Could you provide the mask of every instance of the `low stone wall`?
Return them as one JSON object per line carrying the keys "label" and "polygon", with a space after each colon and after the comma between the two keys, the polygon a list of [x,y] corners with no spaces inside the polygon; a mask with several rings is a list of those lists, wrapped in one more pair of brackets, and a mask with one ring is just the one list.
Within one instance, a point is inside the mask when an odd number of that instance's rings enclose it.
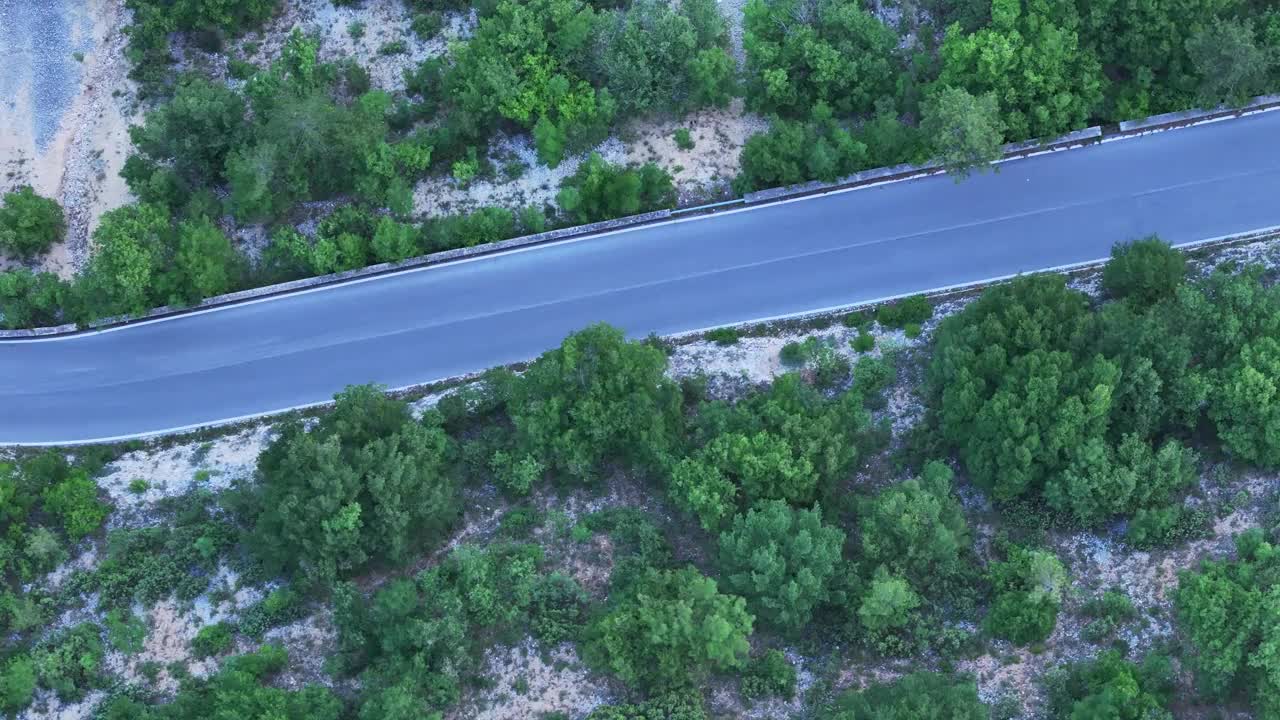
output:
{"label": "low stone wall", "polygon": [[[429,254],[393,263],[385,263],[354,270],[261,287],[209,298],[194,306],[157,308],[141,316],[123,316],[101,319],[82,330],[73,324],[24,330],[0,330],[0,340],[46,337],[88,332],[230,305],[427,266],[466,259],[569,239],[603,234],[612,231],[660,222],[674,216],[712,214],[724,208],[757,205],[883,183],[925,177],[945,172],[939,163],[931,162],[919,165],[900,165],[863,171],[831,183],[814,182],[744,194],[743,198],[690,208],[659,211],[567,228],[480,245]],[[1172,113],[1120,123],[1118,137],[1104,133],[1100,127],[1090,127],[1047,141],[1034,140],[1005,145],[1003,162],[1047,151],[1064,150],[1127,136],[1190,125],[1209,120],[1250,114],[1280,107],[1280,96],[1260,96],[1242,107]]]}

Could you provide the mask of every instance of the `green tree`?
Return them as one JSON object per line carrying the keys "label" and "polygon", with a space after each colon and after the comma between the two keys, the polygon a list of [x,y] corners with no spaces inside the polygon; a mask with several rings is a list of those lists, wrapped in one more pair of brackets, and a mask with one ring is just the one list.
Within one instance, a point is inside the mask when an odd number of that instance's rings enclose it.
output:
{"label": "green tree", "polygon": [[986,627],[994,635],[1020,645],[1025,645],[1045,640],[1054,629],[1064,590],[1068,580],[1066,570],[1056,556],[1046,551],[1014,547],[1009,550],[1007,561],[993,563],[988,570],[995,593],[994,600],[986,621]]}
{"label": "green tree", "polygon": [[37,195],[30,186],[24,186],[5,194],[0,209],[0,251],[24,259],[29,259],[48,251],[50,247],[63,239],[66,227],[63,211],[56,201]]}
{"label": "green tree", "polygon": [[390,217],[382,217],[378,222],[371,244],[371,248],[376,259],[380,262],[393,262],[402,260],[412,257],[418,253],[418,242],[416,229],[411,225],[399,222]]}
{"label": "green tree", "polygon": [[1114,298],[1129,298],[1141,306],[1151,306],[1160,301],[1171,298],[1186,279],[1186,261],[1184,255],[1154,235],[1140,240],[1117,244],[1112,247],[1111,258],[1104,268],[1102,281],[1104,290]]}
{"label": "green tree", "polygon": [[684,683],[709,671],[741,668],[746,661],[753,619],[741,598],[719,593],[715,582],[692,569],[659,571],[649,570],[626,597],[598,619],[590,629],[589,656],[630,685],[668,685]]}
{"label": "green tree", "polygon": [[1273,61],[1262,48],[1258,47],[1252,23],[1248,20],[1220,19],[1202,28],[1186,40],[1186,50],[1200,78],[1199,97],[1208,106],[1214,106],[1222,102],[1241,103],[1262,90]]}
{"label": "green tree", "polygon": [[1118,720],[1173,720],[1167,707],[1172,698],[1173,672],[1168,657],[1150,654],[1140,666],[1126,660],[1113,649],[1101,654],[1096,660],[1073,664],[1049,677],[1051,717],[1061,720],[1088,720],[1092,718],[1114,718]]}
{"label": "green tree", "polygon": [[292,570],[318,586],[359,571],[374,562],[402,562],[412,549],[441,537],[452,525],[460,510],[457,483],[445,461],[451,444],[433,413],[420,423],[413,421],[405,404],[388,398],[374,386],[355,386],[335,396],[335,408],[309,433],[296,424],[288,425],[259,458],[260,486],[254,490],[249,510],[254,526],[250,539],[253,549],[271,567]]}
{"label": "green tree", "polygon": [[1000,116],[997,97],[991,92],[976,97],[963,88],[943,87],[924,104],[921,130],[930,141],[937,158],[953,175],[964,177],[974,170],[983,170],[1002,156],[1004,123]]}
{"label": "green tree", "polygon": [[84,314],[90,319],[120,314],[140,314],[153,307],[156,281],[165,261],[171,233],[169,214],[163,207],[147,204],[134,204],[109,211],[103,215],[93,237],[95,248],[77,285],[77,294],[84,304]]}
{"label": "green tree", "polygon": [[64,321],[64,310],[71,294],[70,285],[53,273],[46,272],[34,273],[24,268],[18,268],[0,272],[0,312],[3,316],[3,325],[8,328],[24,328],[57,325]]}
{"label": "green tree", "polygon": [[741,172],[734,186],[743,192],[794,184],[811,180],[834,181],[868,166],[867,159],[868,147],[833,120],[830,107],[820,102],[814,109],[810,122],[783,120],[773,123],[768,131],[752,135],[744,145],[741,155]]}
{"label": "green tree", "polygon": [[240,285],[245,263],[243,258],[231,243],[230,239],[207,217],[181,222],[177,228],[177,246],[171,273],[166,278],[170,295],[188,302],[197,302],[203,299],[232,291]]}
{"label": "green tree", "polygon": [[608,460],[655,468],[671,447],[681,426],[679,388],[665,376],[666,358],[662,351],[648,345],[626,341],[621,331],[601,323],[569,336],[559,348],[543,354],[513,386],[507,408],[516,431],[517,445],[552,471],[579,482],[595,477]]}
{"label": "green tree", "polygon": [[950,26],[940,49],[941,69],[938,80],[939,85],[964,88],[977,97],[991,92],[997,97],[1010,140],[1055,136],[1083,126],[1102,99],[1103,72],[1096,57],[1080,44],[1077,31],[1079,21],[1067,4],[1045,0],[993,0],[991,25],[970,35],[958,25]]}
{"label": "green tree", "polygon": [[895,647],[891,640],[895,634],[907,628],[914,618],[914,611],[921,605],[921,599],[905,578],[891,573],[884,567],[878,567],[858,608],[857,615],[872,644],[883,648]]}
{"label": "green tree", "polygon": [[[147,159],[149,171],[154,172],[158,163],[168,163],[183,181],[194,186],[215,185],[223,180],[227,156],[245,142],[246,124],[246,104],[242,96],[222,83],[215,83],[197,74],[182,77],[172,99],[148,113],[144,125],[130,128],[130,137],[138,151]],[[127,175],[132,190],[141,196],[146,192],[135,184],[149,180],[150,173]]]}
{"label": "green tree", "polygon": [[719,559],[727,589],[745,598],[758,618],[788,631],[796,631],[808,623],[815,607],[829,598],[829,591],[841,559],[845,535],[840,529],[822,524],[820,507],[809,510],[792,508],[782,500],[766,501],[733,519],[732,526],[719,536]]}
{"label": "green tree", "polygon": [[1269,336],[1241,348],[1238,358],[1220,374],[1210,409],[1210,415],[1218,429],[1218,435],[1227,449],[1242,459],[1268,467],[1280,467],[1280,343]]}
{"label": "green tree", "polygon": [[942,590],[950,579],[964,571],[966,557],[971,543],[968,527],[959,503],[951,493],[952,471],[940,462],[926,463],[920,476],[886,489],[860,506],[859,515],[862,555],[871,566],[883,566],[912,580],[918,587]]}
{"label": "green tree", "polygon": [[939,673],[917,672],[903,677],[891,683],[873,685],[862,691],[849,691],[839,696],[832,705],[822,709],[818,716],[822,720],[987,720],[990,711],[978,698],[976,684],[970,679],[959,680]]}
{"label": "green tree", "polygon": [[753,109],[804,118],[819,103],[826,104],[841,116],[872,111],[877,100],[894,92],[896,34],[855,0],[829,0],[809,5],[796,0],[752,0],[744,10],[744,47],[747,55],[748,97]]}
{"label": "green tree", "polygon": [[110,512],[110,508],[98,500],[98,487],[83,468],[68,468],[62,478],[44,489],[43,494],[44,510],[58,517],[67,535],[73,540],[77,540],[97,530]]}

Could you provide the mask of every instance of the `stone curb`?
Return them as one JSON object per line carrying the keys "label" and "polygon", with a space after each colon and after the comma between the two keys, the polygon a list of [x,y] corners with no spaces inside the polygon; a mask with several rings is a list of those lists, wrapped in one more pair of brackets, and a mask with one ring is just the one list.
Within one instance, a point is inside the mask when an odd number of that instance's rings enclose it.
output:
{"label": "stone curb", "polygon": [[[749,193],[737,199],[688,208],[658,211],[540,233],[477,246],[433,253],[396,262],[373,265],[354,270],[271,285],[213,297],[189,307],[160,307],[140,316],[120,316],[101,319],[82,329],[73,324],[21,330],[0,330],[0,341],[80,334],[251,301],[413,269],[575,238],[591,236],[618,229],[643,226],[678,216],[711,214],[730,206],[752,206],[789,199],[849,190],[871,185],[930,176],[943,172],[940,163],[931,162],[919,165],[906,164],[863,171],[831,183],[813,182]],[[1280,107],[1280,95],[1258,96],[1243,107],[1235,108],[1224,106],[1207,111],[1197,110],[1165,114],[1119,123],[1119,132],[1105,134],[1097,125],[1044,142],[1033,140],[1005,145],[1001,162],[1044,152],[1050,152],[1190,125],[1205,121],[1239,116]]]}

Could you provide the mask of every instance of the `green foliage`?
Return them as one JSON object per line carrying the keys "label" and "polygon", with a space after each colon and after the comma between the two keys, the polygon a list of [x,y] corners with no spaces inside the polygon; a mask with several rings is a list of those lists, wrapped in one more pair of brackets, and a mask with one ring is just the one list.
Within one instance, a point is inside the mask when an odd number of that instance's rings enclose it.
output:
{"label": "green foliage", "polygon": [[716,343],[721,346],[728,346],[737,344],[740,338],[739,330],[731,328],[720,328],[710,331],[705,334],[706,339]]}
{"label": "green foliage", "polygon": [[1192,510],[1180,505],[1169,505],[1163,507],[1139,509],[1128,523],[1125,533],[1125,541],[1140,549],[1152,549],[1166,547],[1192,539],[1206,536],[1212,525],[1212,516],[1205,510]]}
{"label": "green foliage", "polygon": [[745,598],[758,619],[787,631],[796,631],[808,623],[815,607],[827,600],[841,556],[845,535],[839,528],[823,525],[820,507],[809,510],[792,508],[781,499],[761,503],[743,515],[734,516],[732,526],[719,536],[719,559],[725,586],[728,590]]}
{"label": "green foliage", "polygon": [[338,720],[342,715],[343,703],[327,689],[316,685],[308,685],[299,690],[286,690],[270,685],[270,678],[286,666],[287,655],[281,647],[266,644],[255,653],[234,657],[225,662],[219,672],[204,680],[189,679],[183,682],[179,691],[170,704],[146,705],[126,695],[119,695],[107,702],[101,712],[104,720],[216,720],[229,717],[246,718],[280,718],[284,720]]}
{"label": "green foliage", "polygon": [[859,524],[861,536],[861,555],[870,566],[882,566],[911,580],[914,585],[927,593],[946,592],[950,582],[965,571],[971,544],[968,526],[959,503],[951,493],[952,471],[940,462],[930,462],[925,465],[920,476],[886,489],[859,506]]}
{"label": "green foliage", "polygon": [[286,624],[301,617],[303,613],[300,598],[296,592],[288,588],[278,588],[271,591],[265,598],[251,606],[241,614],[237,626],[240,632],[253,639],[259,639],[270,628]]}
{"label": "green foliage", "polygon": [[911,324],[922,324],[931,318],[933,314],[933,306],[924,295],[916,295],[879,307],[876,312],[876,319],[883,326],[902,329]]}
{"label": "green foliage", "polygon": [[417,230],[411,225],[399,222],[389,217],[384,217],[379,219],[371,244],[371,249],[375,259],[379,262],[393,262],[403,260],[415,256],[419,251]]}
{"label": "green foliage", "polygon": [[997,99],[1011,140],[1055,136],[1087,124],[1087,119],[1102,100],[1103,73],[1096,57],[1080,44],[1077,30],[1079,21],[1069,4],[1040,0],[997,0],[993,5],[991,25],[969,35],[958,24],[949,27],[940,49],[941,71],[937,82],[940,86],[963,88],[976,97],[992,93]]}
{"label": "green foliage", "polygon": [[744,10],[744,39],[748,70],[748,96],[753,108],[801,118],[821,102],[841,115],[870,111],[877,100],[894,92],[896,36],[858,2],[851,0],[831,0],[807,6],[796,0],[752,0]]}
{"label": "green foliage", "polygon": [[1167,707],[1171,700],[1174,681],[1173,669],[1167,656],[1149,655],[1140,666],[1127,661],[1116,651],[1106,651],[1093,661],[1073,664],[1049,677],[1050,717],[1063,720],[1083,720],[1087,718],[1114,718],[1118,720],[1170,720],[1173,716]]}
{"label": "green foliage", "polygon": [[703,700],[696,690],[686,689],[670,691],[648,699],[638,704],[608,705],[598,707],[587,716],[587,720],[708,720]]}
{"label": "green foliage", "polygon": [[821,720],[985,720],[989,717],[988,708],[978,699],[976,685],[970,680],[958,680],[942,674],[926,672],[916,672],[891,683],[873,685],[860,692],[845,692],[830,706],[821,710],[818,716]]}
{"label": "green foliage", "polygon": [[26,260],[48,251],[51,246],[62,240],[66,226],[63,211],[56,201],[37,195],[30,186],[23,186],[4,195],[0,210],[0,251]]}
{"label": "green foliage", "polygon": [[321,585],[362,570],[372,563],[401,563],[412,550],[438,539],[451,527],[460,510],[457,481],[446,464],[451,442],[432,413],[420,423],[412,420],[406,403],[391,399],[375,386],[353,386],[335,396],[335,408],[309,433],[296,423],[287,426],[259,458],[260,485],[254,488],[246,507],[254,526],[249,542],[268,567],[293,571],[309,582]]}
{"label": "green foliage", "polygon": [[1203,561],[1198,570],[1181,572],[1174,600],[1178,620],[1192,651],[1187,661],[1196,674],[1198,687],[1212,698],[1223,699],[1233,695],[1248,695],[1262,718],[1280,711],[1280,584],[1277,579],[1280,568],[1280,554],[1257,528],[1236,537],[1237,560],[1231,561]]}
{"label": "green foliage", "polygon": [[749,699],[773,696],[790,699],[794,696],[796,683],[796,670],[783,653],[775,649],[770,649],[760,656],[752,659],[742,674],[741,687],[742,695]]}
{"label": "green foliage", "polygon": [[814,107],[812,121],[780,120],[773,123],[768,131],[750,136],[742,149],[740,174],[735,183],[735,190],[745,192],[800,183],[810,180],[834,181],[869,166],[866,160],[867,147],[833,119],[830,106],[820,103]]}
{"label": "green foliage", "polygon": [[1140,240],[1117,244],[1112,248],[1110,261],[1105,266],[1102,279],[1103,287],[1112,298],[1129,298],[1140,306],[1150,306],[1172,297],[1186,277],[1186,261],[1183,254],[1154,236]]}
{"label": "green foliage", "polygon": [[1280,466],[1280,343],[1273,337],[1264,337],[1242,347],[1237,358],[1222,371],[1215,389],[1209,413],[1218,429],[1218,436],[1229,451],[1244,460],[1271,468]]}
{"label": "green foliage", "polygon": [[57,634],[39,643],[31,652],[32,666],[39,686],[54,691],[63,701],[77,701],[100,682],[99,670],[104,652],[97,627],[91,624],[84,623]]}
{"label": "green foliage", "polygon": [[685,110],[708,104],[724,104],[732,86],[731,58],[726,51],[727,31],[725,20],[713,0],[685,0],[675,3],[640,0],[622,8],[601,13],[593,30],[601,49],[595,61],[595,71],[618,103],[620,112],[625,115],[642,114],[656,110]]}
{"label": "green foliage", "polygon": [[163,207],[145,204],[125,206],[108,212],[103,215],[93,237],[95,249],[89,260],[77,285],[77,294],[88,299],[91,304],[86,312],[91,318],[123,314],[141,314],[154,305],[153,291],[170,241],[171,231],[169,213]]}
{"label": "green foliage", "polygon": [[745,663],[753,621],[741,598],[719,593],[715,582],[692,569],[648,571],[628,593],[590,627],[589,656],[596,664],[612,672],[629,685],[669,685],[685,683],[710,671],[740,668]]}
{"label": "green foliage", "polygon": [[673,135],[674,141],[677,147],[682,150],[690,150],[694,148],[695,144],[690,132],[687,128],[678,128]]}
{"label": "green foliage", "polygon": [[125,176],[135,194],[145,198],[151,193],[150,185],[158,172],[162,172],[160,163],[167,163],[184,186],[212,185],[224,181],[227,157],[246,141],[246,104],[243,97],[222,83],[213,82],[199,75],[189,75],[180,81],[171,100],[147,114],[145,125],[130,128],[131,140],[145,162],[126,169]]}
{"label": "green foliage", "polygon": [[177,244],[172,273],[164,279],[173,286],[169,291],[170,297],[181,297],[193,303],[205,298],[227,293],[239,286],[245,270],[244,260],[224,233],[207,218],[202,217],[180,223],[177,229]]}
{"label": "green foliage", "polygon": [[567,337],[560,348],[544,353],[513,386],[507,408],[516,433],[516,444],[522,454],[530,455],[559,477],[580,482],[596,478],[606,462],[620,462],[643,467],[654,467],[673,445],[681,426],[679,388],[665,376],[666,356],[648,344],[627,342],[621,331],[605,325],[595,325]]}
{"label": "green foliage", "polygon": [[921,605],[921,599],[905,578],[891,573],[883,566],[876,569],[858,608],[857,613],[861,626],[866,633],[868,642],[882,652],[895,653],[900,647],[896,635],[906,630],[915,619],[914,611]]}
{"label": "green foliage", "polygon": [[1109,636],[1122,625],[1137,616],[1137,611],[1129,597],[1119,590],[1108,590],[1101,595],[1087,602],[1081,609],[1083,615],[1093,619],[1081,632],[1081,636],[1093,643],[1100,642]]}
{"label": "green foliage", "polygon": [[222,622],[202,627],[191,641],[192,652],[196,658],[204,658],[220,654],[229,649],[234,640],[234,627],[227,623]]}
{"label": "green foliage", "polygon": [[106,608],[126,608],[136,602],[148,605],[174,594],[179,601],[191,601],[207,590],[217,568],[218,556],[234,544],[237,531],[224,520],[214,518],[209,509],[210,499],[204,492],[161,504],[159,509],[166,522],[150,527],[116,530],[109,533],[103,559],[95,570],[74,578],[81,589],[97,591],[100,605]]}
{"label": "green foliage", "polygon": [[44,509],[58,517],[67,535],[73,540],[77,540],[97,530],[110,512],[109,507],[97,499],[98,490],[96,485],[83,468],[66,468],[64,477],[60,478],[56,483],[45,488],[43,495]]}
{"label": "green foliage", "polygon": [[563,181],[557,200],[563,210],[581,223],[586,223],[617,218],[675,206],[675,193],[670,174],[650,162],[636,170],[609,164],[594,151],[580,166],[576,173]]}
{"label": "green foliage", "polygon": [[868,332],[862,331],[851,341],[851,346],[856,352],[861,353],[869,352],[875,348],[875,336]]}
{"label": "green foliage", "polygon": [[1269,71],[1277,59],[1258,45],[1251,20],[1218,19],[1199,29],[1186,40],[1186,52],[1199,77],[1199,100],[1210,108],[1222,102],[1240,104],[1261,91],[1265,85]]}
{"label": "green foliage", "polygon": [[34,665],[30,657],[25,655],[17,655],[0,664],[0,709],[15,712],[24,708],[30,703],[34,694],[37,682]]}
{"label": "green foliage", "polygon": [[964,177],[974,170],[983,170],[1002,156],[1005,124],[1000,115],[999,103],[994,93],[987,93],[976,97],[963,88],[947,86],[940,89],[925,103],[920,127],[923,134],[929,139],[936,157],[953,175]]}
{"label": "green foliage", "polygon": [[426,249],[436,251],[472,246],[507,239],[517,234],[515,217],[509,209],[496,207],[482,207],[467,215],[455,215],[429,219],[424,225],[422,234],[425,239]]}
{"label": "green foliage", "polygon": [[108,644],[116,650],[129,655],[140,653],[148,631],[147,621],[133,613],[131,609],[117,608],[108,612],[105,618],[105,625]]}
{"label": "green foliage", "polygon": [[569,582],[538,577],[543,554],[536,545],[498,545],[481,550],[470,546],[459,547],[436,566],[414,578],[389,581],[369,599],[360,596],[350,584],[337,586],[335,602],[335,622],[340,632],[339,670],[345,673],[360,673],[364,688],[360,718],[421,717],[456,702],[462,675],[476,670],[478,655],[493,637],[529,622],[538,633],[565,638],[576,634],[582,608],[575,606],[582,592]]}
{"label": "green foliage", "polygon": [[993,563],[988,570],[995,593],[993,603],[986,621],[986,629],[995,636],[1009,640],[1018,645],[1026,645],[1044,640],[1053,632],[1068,577],[1065,568],[1054,555],[1046,551],[1010,547],[1007,561]]}
{"label": "green foliage", "polygon": [[0,313],[5,328],[25,328],[57,325],[64,321],[64,311],[71,293],[70,285],[53,273],[47,272],[33,273],[23,267],[10,270],[0,271]]}

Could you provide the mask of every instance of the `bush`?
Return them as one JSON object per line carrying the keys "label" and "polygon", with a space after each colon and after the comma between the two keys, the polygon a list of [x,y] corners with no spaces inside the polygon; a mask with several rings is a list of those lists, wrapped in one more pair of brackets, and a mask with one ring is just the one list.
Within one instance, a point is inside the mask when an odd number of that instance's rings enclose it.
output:
{"label": "bush", "polygon": [[1058,559],[1049,552],[1015,547],[1010,548],[1007,561],[994,563],[989,567],[989,575],[996,595],[986,621],[986,628],[991,634],[1019,645],[1026,645],[1045,640],[1053,631],[1065,586],[1068,581],[1066,570]]}
{"label": "bush", "polygon": [[840,562],[844,538],[842,530],[822,524],[820,507],[809,510],[791,508],[785,501],[775,500],[761,503],[746,513],[735,517],[730,528],[719,536],[719,560],[726,588],[746,598],[750,607],[759,619],[788,631],[796,631],[808,623],[815,607],[827,600],[836,569]]}
{"label": "bush", "polygon": [[989,712],[986,706],[979,700],[975,683],[971,679],[959,680],[939,673],[917,672],[903,677],[891,683],[873,685],[862,691],[850,691],[839,696],[835,702],[818,713],[819,720],[987,720]]}
{"label": "bush", "polygon": [[296,592],[288,588],[278,588],[271,591],[267,596],[244,611],[239,618],[237,630],[252,639],[260,639],[268,629],[282,625],[302,617],[303,611],[300,598]]}
{"label": "bush", "polygon": [[39,685],[54,692],[64,701],[77,701],[100,682],[99,670],[104,653],[98,627],[88,623],[83,623],[55,635],[35,647],[31,654],[35,675]]}
{"label": "bush", "polygon": [[596,153],[592,153],[575,174],[565,179],[557,198],[559,205],[579,223],[597,222],[675,206],[676,198],[671,176],[659,167],[650,163],[635,170],[609,164]]}
{"label": "bush", "polygon": [[4,195],[0,211],[0,251],[19,258],[28,259],[47,252],[51,246],[62,240],[66,227],[63,211],[56,201],[36,195],[31,186],[23,186]]}
{"label": "bush", "polygon": [[813,119],[807,122],[780,120],[772,124],[768,131],[753,135],[746,141],[741,152],[741,171],[733,186],[738,193],[796,184],[812,180],[831,182],[867,167],[867,148],[834,120],[829,106],[821,104],[814,108]]}
{"label": "bush", "polygon": [[908,323],[903,327],[905,337],[909,339],[914,339],[919,337],[922,333],[922,329],[920,325],[915,323]]}
{"label": "bush", "polygon": [[674,134],[674,141],[678,148],[684,150],[690,150],[694,148],[695,144],[690,132],[687,128],[678,128]]}
{"label": "bush", "polygon": [[247,508],[254,525],[249,544],[270,568],[290,570],[321,587],[376,562],[400,563],[416,548],[441,537],[452,525],[460,510],[457,483],[445,463],[451,442],[439,425],[439,415],[429,413],[421,424],[412,420],[406,403],[390,399],[374,386],[355,386],[335,395],[335,408],[309,433],[296,423],[287,426],[259,458],[260,485],[253,490]]}
{"label": "bush", "polygon": [[939,462],[928,462],[920,476],[886,489],[858,506],[862,555],[870,566],[883,566],[910,579],[915,586],[929,592],[943,594],[951,591],[950,582],[966,570],[971,543],[969,531],[960,503],[951,493],[952,471]]}
{"label": "bush", "polygon": [[1105,717],[1123,720],[1143,720],[1147,718],[1171,717],[1167,706],[1173,698],[1174,674],[1169,658],[1157,655],[1149,655],[1140,666],[1125,660],[1117,651],[1106,651],[1093,661],[1073,664],[1048,677],[1050,717],[1065,720],[1088,717]]}
{"label": "bush", "polygon": [[700,677],[710,670],[723,670],[743,667],[748,652],[752,621],[741,598],[719,593],[715,582],[692,569],[662,571],[650,570],[639,579],[629,593],[596,621],[591,628],[588,655],[592,662],[612,672],[629,685],[664,686],[683,684]]}
{"label": "bush", "polygon": [[1125,540],[1138,549],[1151,549],[1166,547],[1197,538],[1206,536],[1212,524],[1212,517],[1207,511],[1189,509],[1181,505],[1171,505],[1163,507],[1139,509],[1128,522],[1125,533]]}
{"label": "bush", "polygon": [[783,653],[774,649],[770,649],[760,656],[751,660],[742,675],[741,690],[743,696],[750,699],[774,696],[789,700],[795,695],[796,671]]}
{"label": "bush", "polygon": [[740,338],[740,334],[736,328],[719,328],[707,332],[705,336],[707,340],[714,342],[718,345],[723,346],[727,346],[737,344]]}
{"label": "bush", "polygon": [[191,645],[194,656],[198,658],[204,658],[220,654],[230,648],[234,639],[234,629],[230,624],[224,622],[206,626],[201,628],[193,639]]}
{"label": "bush", "polygon": [[1203,561],[1198,569],[1180,573],[1174,600],[1178,621],[1190,648],[1186,663],[1195,672],[1198,688],[1212,699],[1223,700],[1236,694],[1249,695],[1260,716],[1265,717],[1280,711],[1280,658],[1277,654],[1276,622],[1280,553],[1256,527],[1236,537],[1237,560],[1231,561]]}
{"label": "bush", "polygon": [[134,655],[141,651],[148,631],[147,623],[144,619],[134,614],[131,609],[116,608],[108,612],[105,618],[105,624],[108,644],[113,648],[127,655]]}
{"label": "bush", "polygon": [[1184,283],[1186,275],[1186,260],[1183,254],[1155,236],[1141,240],[1113,245],[1111,258],[1104,268],[1102,280],[1103,287],[1113,298],[1129,298],[1140,306],[1151,306],[1162,300],[1172,297],[1177,288]]}
{"label": "bush", "polygon": [[586,720],[708,720],[702,697],[696,690],[687,688],[665,693],[638,704],[612,705],[601,706],[592,711]]}
{"label": "bush", "polygon": [[57,325],[65,321],[65,309],[71,295],[71,286],[56,275],[48,272],[33,273],[25,268],[0,271],[0,311],[4,327],[14,329]]}
{"label": "bush", "polygon": [[37,685],[34,665],[30,657],[25,655],[16,655],[0,665],[0,708],[15,713],[30,704]]}
{"label": "bush", "polygon": [[869,352],[875,348],[875,336],[865,331],[859,333],[857,337],[850,342],[851,346],[856,352],[863,353]]}
{"label": "bush", "polygon": [[560,348],[543,354],[512,387],[507,409],[515,428],[517,449],[541,462],[548,470],[570,480],[585,481],[594,478],[608,460],[646,467],[656,467],[677,437],[681,427],[680,388],[665,376],[666,354],[646,344],[626,341],[622,332],[601,323],[567,337]]}
{"label": "bush", "polygon": [[904,329],[910,325],[921,325],[933,316],[933,306],[924,295],[915,295],[878,308],[876,314],[877,320],[884,326],[900,329]]}
{"label": "bush", "polygon": [[64,530],[73,541],[81,538],[97,530],[110,512],[110,508],[97,499],[98,488],[83,468],[67,468],[61,478],[54,484],[46,488],[43,493],[44,509],[59,518]]}

